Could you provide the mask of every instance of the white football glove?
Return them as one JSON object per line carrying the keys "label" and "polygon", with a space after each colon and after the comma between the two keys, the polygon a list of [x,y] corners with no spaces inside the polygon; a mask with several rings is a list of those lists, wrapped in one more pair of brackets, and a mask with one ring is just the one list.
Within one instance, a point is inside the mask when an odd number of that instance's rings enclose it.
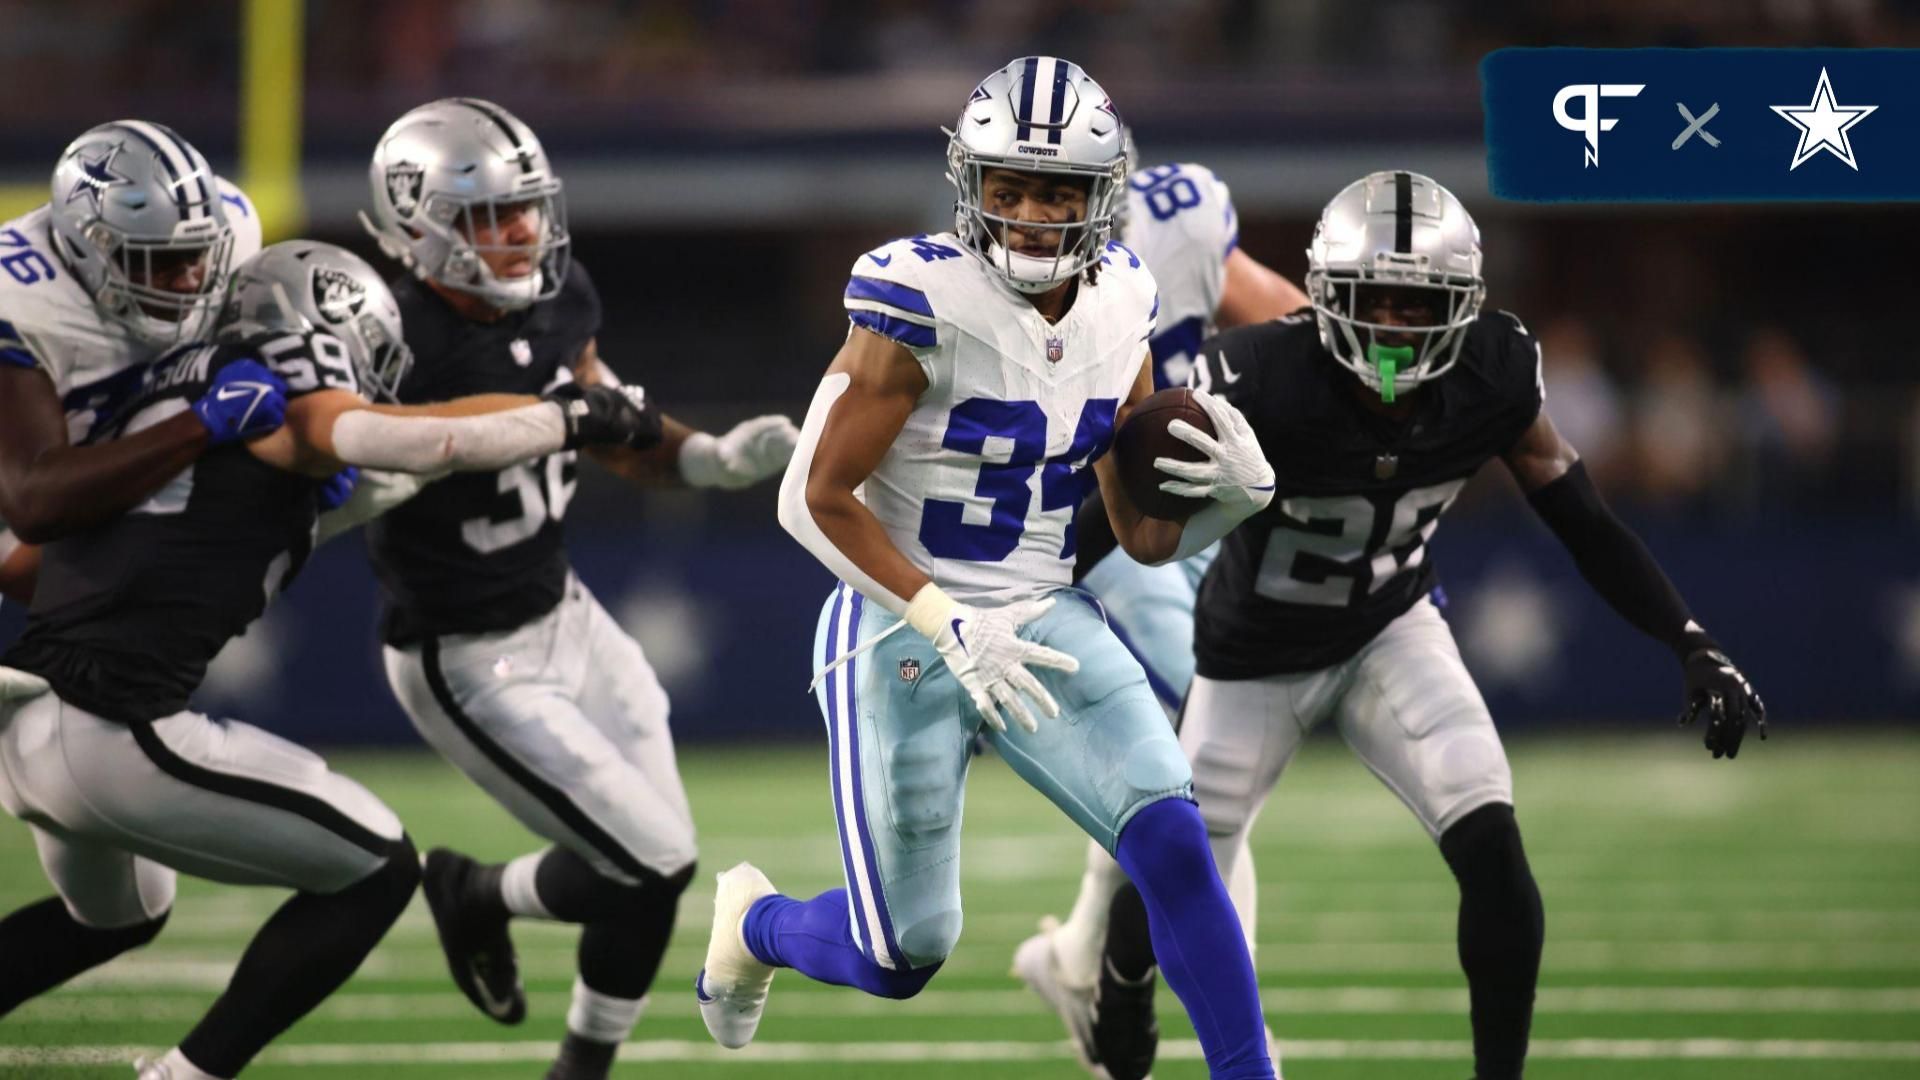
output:
{"label": "white football glove", "polygon": [[30,699],[47,692],[49,688],[47,681],[36,675],[8,667],[0,667],[0,705]]}
{"label": "white football glove", "polygon": [[1207,454],[1207,460],[1190,462],[1168,457],[1156,457],[1154,467],[1175,478],[1160,483],[1161,490],[1177,495],[1213,499],[1244,516],[1265,507],[1274,495],[1275,476],[1248,421],[1236,407],[1204,390],[1194,390],[1192,396],[1211,419],[1216,435],[1210,436],[1184,420],[1174,420],[1167,426],[1168,433]]}
{"label": "white football glove", "polygon": [[680,474],[691,487],[744,488],[784,470],[798,441],[799,431],[785,415],[768,415],[745,420],[718,437],[702,432],[691,435],[682,445],[678,461]]}
{"label": "white football glove", "polygon": [[986,722],[1001,733],[1008,729],[1000,710],[1002,706],[1027,733],[1037,732],[1039,723],[1020,696],[1024,692],[1049,719],[1059,716],[1059,706],[1027,666],[1036,665],[1072,674],[1078,671],[1079,661],[1070,655],[1020,638],[1017,630],[1045,614],[1056,603],[1052,598],[1018,602],[992,609],[979,609],[955,601],[930,583],[917,592],[905,615],[907,622],[931,640]]}

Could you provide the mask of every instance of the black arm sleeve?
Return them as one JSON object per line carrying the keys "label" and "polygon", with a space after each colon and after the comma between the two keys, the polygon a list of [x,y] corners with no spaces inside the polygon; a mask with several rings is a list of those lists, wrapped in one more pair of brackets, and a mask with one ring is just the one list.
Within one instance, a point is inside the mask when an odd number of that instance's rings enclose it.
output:
{"label": "black arm sleeve", "polygon": [[1529,494],[1529,503],[1569,551],[1581,575],[1610,606],[1636,628],[1669,646],[1682,661],[1697,649],[1714,647],[1713,640],[1694,624],[1686,604],[1641,539],[1613,514],[1588,476],[1583,462],[1576,461],[1564,475]]}
{"label": "black arm sleeve", "polygon": [[1095,489],[1078,511],[1075,522],[1076,558],[1072,579],[1074,584],[1078,585],[1096,565],[1119,546],[1099,490]]}

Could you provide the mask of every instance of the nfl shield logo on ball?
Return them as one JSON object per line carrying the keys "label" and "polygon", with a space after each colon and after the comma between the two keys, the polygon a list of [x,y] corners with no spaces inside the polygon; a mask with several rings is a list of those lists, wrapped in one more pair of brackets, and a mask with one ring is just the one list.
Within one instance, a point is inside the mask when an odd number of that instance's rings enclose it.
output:
{"label": "nfl shield logo on ball", "polygon": [[905,658],[899,661],[899,676],[903,682],[911,683],[916,681],[920,674],[921,670],[920,662],[914,658]]}
{"label": "nfl shield logo on ball", "polygon": [[1056,337],[1049,337],[1046,341],[1045,355],[1049,363],[1057,363],[1062,359],[1064,352],[1064,342],[1062,338]]}

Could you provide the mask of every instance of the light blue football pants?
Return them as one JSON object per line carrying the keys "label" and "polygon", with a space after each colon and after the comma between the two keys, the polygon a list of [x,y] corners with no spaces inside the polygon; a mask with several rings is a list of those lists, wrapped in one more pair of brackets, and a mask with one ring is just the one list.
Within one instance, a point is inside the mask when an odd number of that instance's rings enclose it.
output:
{"label": "light blue football pants", "polygon": [[[962,921],[959,882],[960,826],[972,742],[984,722],[929,640],[905,627],[821,679],[815,691],[829,734],[831,783],[855,938],[875,964],[891,969],[923,967],[944,960],[958,939]],[[985,732],[1002,759],[1111,853],[1125,824],[1144,806],[1167,797],[1191,798],[1191,770],[1140,665],[1107,627],[1097,607],[1081,594],[1063,589],[1053,609],[1021,630],[1021,636],[1075,656],[1081,664],[1076,675],[1033,669],[1062,709],[1058,718],[1041,717],[1038,731]],[[829,598],[822,612],[813,652],[816,672],[894,625],[899,619],[842,584]]]}
{"label": "light blue football pants", "polygon": [[1194,677],[1195,665],[1193,650],[1194,618],[1199,582],[1220,549],[1217,543],[1186,560],[1159,566],[1143,566],[1118,548],[1099,562],[1084,578],[1082,584],[1100,599],[1108,614],[1111,626],[1144,668],[1153,692],[1170,712],[1178,710]]}

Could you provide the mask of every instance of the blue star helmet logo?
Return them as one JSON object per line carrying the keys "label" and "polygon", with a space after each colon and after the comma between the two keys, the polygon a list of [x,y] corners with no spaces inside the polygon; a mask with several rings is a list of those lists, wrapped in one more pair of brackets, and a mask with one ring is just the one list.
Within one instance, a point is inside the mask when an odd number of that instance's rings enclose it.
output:
{"label": "blue star helmet logo", "polygon": [[112,161],[125,146],[120,143],[98,145],[90,149],[84,148],[75,152],[80,163],[81,173],[66,200],[68,204],[83,197],[89,200],[94,213],[101,213],[102,197],[107,189],[118,184],[133,184],[133,179],[112,170]]}

